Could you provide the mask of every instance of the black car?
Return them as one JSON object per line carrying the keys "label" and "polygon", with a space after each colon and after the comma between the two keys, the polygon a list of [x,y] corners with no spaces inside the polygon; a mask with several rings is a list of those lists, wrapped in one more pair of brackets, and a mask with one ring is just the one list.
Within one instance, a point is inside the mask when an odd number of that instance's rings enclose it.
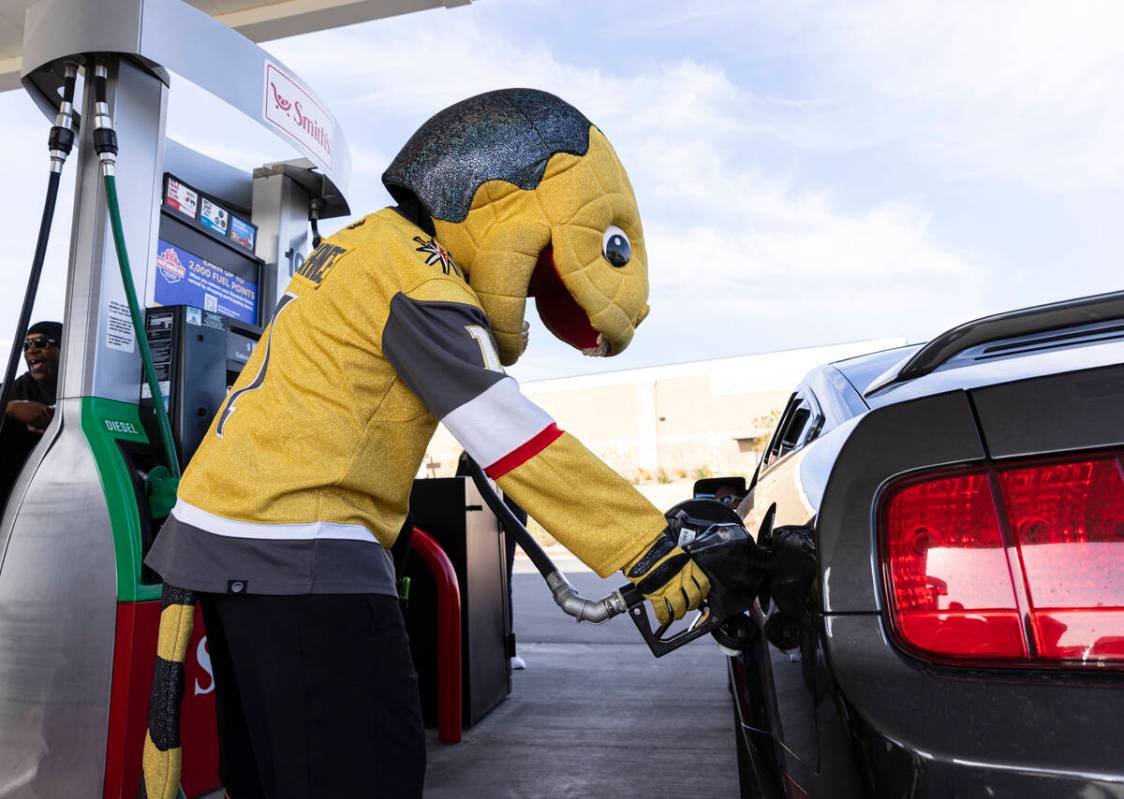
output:
{"label": "black car", "polygon": [[759,543],[791,554],[751,610],[762,635],[730,663],[743,797],[1124,797],[1124,292],[996,315],[957,327],[929,342],[824,365],[812,371],[791,396],[738,511]]}

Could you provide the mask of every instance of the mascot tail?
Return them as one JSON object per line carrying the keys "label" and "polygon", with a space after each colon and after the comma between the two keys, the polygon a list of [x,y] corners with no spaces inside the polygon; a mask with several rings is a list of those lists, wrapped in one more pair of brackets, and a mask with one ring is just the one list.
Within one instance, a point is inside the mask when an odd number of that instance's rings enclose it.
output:
{"label": "mascot tail", "polygon": [[176,799],[180,794],[182,755],[180,736],[180,715],[184,686],[184,664],[189,640],[193,627],[195,599],[193,592],[165,585],[162,592],[156,663],[153,679],[148,720],[148,728],[143,751],[143,775],[138,790],[138,799]]}

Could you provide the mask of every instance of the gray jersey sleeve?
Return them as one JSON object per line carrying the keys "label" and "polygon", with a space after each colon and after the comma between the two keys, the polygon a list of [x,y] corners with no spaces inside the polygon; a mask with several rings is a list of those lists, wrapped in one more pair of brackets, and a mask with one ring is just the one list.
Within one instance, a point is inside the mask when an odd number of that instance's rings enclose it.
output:
{"label": "gray jersey sleeve", "polygon": [[435,417],[442,420],[451,411],[466,404],[506,377],[494,355],[496,348],[487,318],[479,308],[463,303],[415,300],[399,292],[391,301],[390,312],[382,337],[382,348],[385,357],[402,379],[421,400]]}

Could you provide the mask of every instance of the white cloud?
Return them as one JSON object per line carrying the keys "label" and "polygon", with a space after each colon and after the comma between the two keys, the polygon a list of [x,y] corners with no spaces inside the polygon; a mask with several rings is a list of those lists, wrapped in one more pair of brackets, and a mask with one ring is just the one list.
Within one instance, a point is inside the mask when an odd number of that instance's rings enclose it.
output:
{"label": "white cloud", "polygon": [[691,60],[667,61],[655,58],[629,74],[619,75],[561,60],[546,45],[503,35],[477,15],[433,16],[423,38],[416,35],[416,21],[406,16],[348,30],[316,34],[316,47],[309,47],[312,37],[274,43],[270,48],[331,100],[339,116],[370,119],[405,118],[416,126],[441,108],[473,94],[509,86],[530,86],[554,92],[576,105],[616,140],[623,130],[630,133],[705,129],[716,135],[743,129],[742,114],[731,109],[743,108],[751,100],[727,78],[723,70]]}
{"label": "white cloud", "polygon": [[[789,296],[798,295],[800,307],[819,309],[825,322],[806,326],[830,340],[909,331],[927,333],[946,320],[931,321],[934,306],[953,306],[953,322],[981,307],[976,293],[987,283],[977,258],[943,247],[932,231],[930,209],[889,198],[866,208],[844,209],[831,185],[801,189],[766,163],[756,162],[746,139],[790,128],[805,110],[799,102],[760,98],[737,84],[720,65],[689,59],[632,61],[620,72],[573,63],[539,43],[501,34],[483,15],[431,16],[424,40],[403,34],[409,18],[318,36],[315,49],[298,40],[276,44],[272,48],[316,87],[349,87],[354,96],[330,98],[344,122],[370,115],[404,127],[405,135],[438,109],[472,94],[503,86],[526,85],[553,91],[576,105],[607,133],[630,171],[646,221],[652,279],[653,321],[645,325],[634,346],[650,363],[683,344],[682,331],[666,320],[692,318],[702,337],[697,346],[705,352],[707,335],[718,340],[723,323],[713,312],[716,307],[741,307],[749,318],[781,324],[793,313]],[[560,353],[542,344],[541,335],[529,357],[539,349],[554,368]],[[770,346],[784,346],[783,325],[762,338]],[[570,370],[590,368],[590,362],[576,360]]]}
{"label": "white cloud", "polygon": [[938,160],[966,175],[990,174],[1049,192],[1071,191],[1124,181],[1124,36],[1124,6],[1117,2],[975,2],[968,5],[930,0],[906,3],[884,1],[853,3],[767,2],[755,6],[759,21],[792,47],[807,51],[813,92],[833,101],[817,108],[811,119],[821,129],[829,129],[844,141],[896,146]]}
{"label": "white cloud", "polygon": [[218,98],[178,75],[173,75],[171,84],[166,128],[168,136],[191,148],[208,156],[248,171],[265,163],[297,157],[290,146],[266,129]]}
{"label": "white cloud", "polygon": [[942,246],[931,234],[929,213],[908,204],[887,203],[856,215],[835,210],[827,196],[764,188],[756,197],[741,197],[752,209],[740,227],[729,214],[721,227],[700,225],[684,228],[662,223],[649,229],[653,312],[636,340],[646,362],[737,353],[904,334],[919,340],[958,323],[1003,308],[1006,302],[987,271],[973,260]]}
{"label": "white cloud", "polygon": [[374,176],[379,177],[386,168],[392,158],[381,151],[363,148],[352,148],[352,170],[354,174],[366,177]]}
{"label": "white cloud", "polygon": [[[651,262],[653,315],[627,354],[604,365],[615,367],[891,334],[925,336],[973,315],[1012,304],[995,292],[996,259],[942,241],[939,210],[913,194],[856,201],[848,177],[825,178],[809,168],[796,179],[754,145],[772,139],[801,152],[894,147],[968,171],[979,167],[1048,185],[1080,179],[1097,162],[1108,176],[1124,170],[1114,109],[1105,130],[1090,130],[1097,105],[1124,108],[1122,82],[1113,78],[1122,46],[1100,30],[1086,53],[1077,43],[1055,56],[1066,64],[1055,67],[1021,36],[1035,36],[1039,47],[1051,37],[1047,13],[1035,11],[1036,24],[1017,22],[1017,11],[945,12],[942,6],[758,6],[684,7],[678,24],[757,26],[774,38],[777,50],[802,56],[813,80],[798,92],[767,74],[747,76],[699,45],[690,57],[665,57],[634,39],[621,44],[621,57],[586,59],[569,51],[547,24],[533,34],[497,23],[501,2],[455,11],[409,16],[268,45],[324,97],[353,143],[352,209],[363,214],[389,201],[377,178],[397,147],[430,114],[473,93],[514,85],[541,87],[571,101],[606,131],[630,171],[646,221]],[[169,132],[199,149],[245,168],[292,154],[265,130],[238,122],[236,113],[179,80],[173,87]],[[537,328],[534,355],[552,375],[597,366],[543,340],[548,334]],[[12,276],[27,268],[29,244],[0,257],[0,269]],[[20,153],[41,147],[46,121],[14,143]],[[1072,158],[1042,158],[1075,128]],[[20,173],[26,185],[39,185],[39,165],[23,167]],[[1025,27],[1016,44],[1003,44],[1012,24]],[[0,308],[0,318],[14,318],[13,301]],[[735,343],[727,343],[733,317],[739,321]],[[31,231],[30,212],[21,211],[23,229]],[[987,68],[998,52],[1004,69]],[[558,9],[544,5],[544,21]],[[69,201],[59,215],[69,219]]]}
{"label": "white cloud", "polygon": [[697,226],[685,229],[659,225],[649,231],[653,282],[662,289],[686,289],[702,274],[714,281],[736,280],[747,289],[770,287],[788,281],[825,288],[846,285],[860,287],[892,280],[900,284],[929,280],[953,280],[971,277],[977,270],[965,259],[933,242],[925,213],[906,205],[883,205],[861,215],[843,215],[824,207],[804,220],[790,221],[793,210],[803,207],[800,198],[784,198],[773,215],[748,218],[745,230]]}

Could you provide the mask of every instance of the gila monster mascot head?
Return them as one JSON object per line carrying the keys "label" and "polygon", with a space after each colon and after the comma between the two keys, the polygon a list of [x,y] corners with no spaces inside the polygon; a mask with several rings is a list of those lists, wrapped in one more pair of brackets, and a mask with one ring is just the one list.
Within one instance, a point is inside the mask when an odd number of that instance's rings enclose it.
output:
{"label": "gila monster mascot head", "polygon": [[514,363],[523,351],[525,300],[533,296],[541,319],[554,335],[589,355],[615,355],[625,348],[648,311],[647,260],[638,208],[627,174],[604,134],[571,105],[548,93],[529,89],[508,89],[481,94],[444,109],[425,123],[413,136],[384,173],[383,181],[403,210],[429,230],[462,266],[491,323],[504,366]]}

